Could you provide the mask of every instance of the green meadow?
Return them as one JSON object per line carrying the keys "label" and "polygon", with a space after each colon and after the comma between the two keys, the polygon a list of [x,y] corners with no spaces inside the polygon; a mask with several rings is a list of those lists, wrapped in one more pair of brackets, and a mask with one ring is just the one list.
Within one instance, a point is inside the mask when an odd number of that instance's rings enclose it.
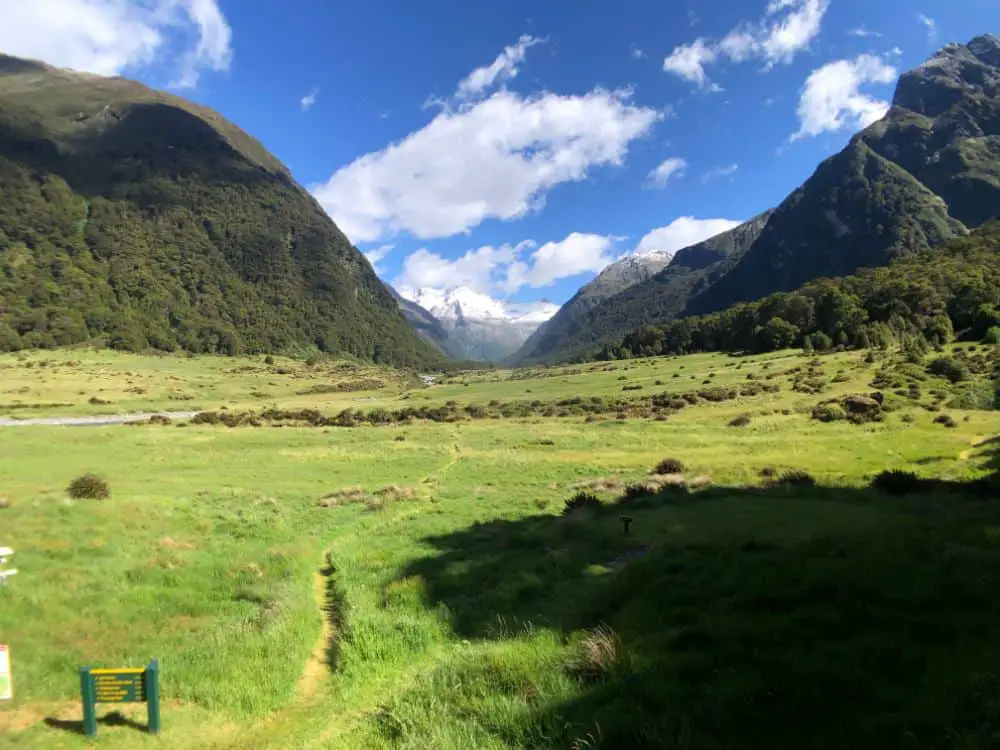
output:
{"label": "green meadow", "polygon": [[[776,353],[758,357],[699,355],[522,371],[485,370],[447,374],[428,388],[413,374],[345,362],[136,356],[81,349],[0,357],[0,417],[28,417],[175,410],[316,409],[322,413],[454,404],[448,417],[342,427],[271,423],[233,428],[182,421],[134,426],[0,428],[0,545],[14,547],[18,573],[0,593],[0,641],[11,646],[15,700],[0,707],[0,746],[16,748],[136,747],[221,748],[987,748],[1000,732],[1000,512],[989,477],[996,469],[1000,413],[976,402],[988,381],[973,374],[955,384],[895,355]],[[163,733],[144,734],[144,706],[101,704],[98,737],[81,735],[78,667],[142,666],[160,659]],[[876,391],[886,396],[877,421],[813,419],[818,402]],[[585,414],[557,404],[575,399],[634,399],[702,391],[685,408],[645,411],[618,406]],[[108,480],[109,499],[72,499],[66,487],[86,472]],[[527,403],[519,418],[473,417],[463,406]],[[886,468],[912,472],[896,492],[876,491],[871,480]],[[713,401],[713,392],[764,382],[777,388]],[[995,358],[993,349],[980,347],[966,357]],[[654,469],[665,458],[677,459],[666,473]]]}

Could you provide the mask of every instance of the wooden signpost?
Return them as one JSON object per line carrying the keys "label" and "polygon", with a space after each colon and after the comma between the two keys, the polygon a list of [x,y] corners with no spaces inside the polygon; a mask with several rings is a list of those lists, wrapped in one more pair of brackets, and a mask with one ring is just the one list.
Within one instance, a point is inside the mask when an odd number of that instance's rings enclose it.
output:
{"label": "wooden signpost", "polygon": [[109,669],[84,667],[80,669],[81,695],[83,707],[84,734],[91,736],[96,735],[97,729],[96,703],[110,703],[143,702],[147,703],[148,730],[152,735],[160,731],[160,716],[158,676],[159,672],[158,660],[153,659],[146,668],[123,668]]}

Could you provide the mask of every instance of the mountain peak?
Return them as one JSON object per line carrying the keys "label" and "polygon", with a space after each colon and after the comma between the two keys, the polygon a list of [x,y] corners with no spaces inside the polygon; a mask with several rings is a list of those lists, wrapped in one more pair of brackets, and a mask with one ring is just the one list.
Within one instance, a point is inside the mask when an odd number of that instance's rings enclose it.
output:
{"label": "mountain peak", "polygon": [[929,117],[938,117],[969,97],[995,97],[1000,89],[1000,39],[991,34],[974,37],[968,44],[948,44],[917,68],[901,75],[892,104]]}

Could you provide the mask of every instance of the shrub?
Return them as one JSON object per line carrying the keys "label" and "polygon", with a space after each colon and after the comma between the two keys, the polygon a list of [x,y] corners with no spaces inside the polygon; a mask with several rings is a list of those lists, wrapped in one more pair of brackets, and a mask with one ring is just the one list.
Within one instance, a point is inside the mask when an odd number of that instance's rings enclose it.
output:
{"label": "shrub", "polygon": [[926,482],[911,472],[895,469],[881,472],[871,481],[871,487],[880,493],[899,496],[917,493],[926,489]]}
{"label": "shrub", "polygon": [[735,417],[729,421],[728,426],[733,427],[743,427],[748,425],[751,423],[751,419],[750,415],[746,414],[742,414]]}
{"label": "shrub", "polygon": [[994,326],[988,329],[983,340],[984,344],[996,345],[1000,345],[1000,327]]}
{"label": "shrub", "polygon": [[801,470],[791,470],[784,473],[770,483],[773,487],[811,488],[816,486],[816,481],[808,472]]}
{"label": "shrub", "polygon": [[950,357],[938,357],[931,362],[927,367],[927,371],[934,375],[948,379],[951,383],[956,383],[966,379],[968,376],[968,368],[963,364]]}
{"label": "shrub", "polygon": [[813,408],[811,415],[813,419],[823,422],[832,422],[847,419],[847,413],[839,404],[832,403],[820,404]]}
{"label": "shrub", "polygon": [[653,470],[653,473],[662,475],[671,474],[679,474],[684,472],[685,467],[682,461],[673,457],[669,457],[660,461]]}
{"label": "shrub", "polygon": [[599,499],[594,495],[585,491],[581,491],[565,502],[562,513],[565,515],[581,510],[588,509],[599,509],[602,505]]}
{"label": "shrub", "polygon": [[934,424],[941,424],[949,428],[954,428],[958,426],[958,424],[954,418],[947,414],[941,414],[934,419]]}
{"label": "shrub", "polygon": [[109,484],[105,479],[92,473],[87,473],[76,478],[68,485],[68,493],[72,499],[108,499],[111,495]]}
{"label": "shrub", "polygon": [[266,355],[264,358],[264,364],[270,366],[270,365],[274,365],[275,361],[272,355]]}

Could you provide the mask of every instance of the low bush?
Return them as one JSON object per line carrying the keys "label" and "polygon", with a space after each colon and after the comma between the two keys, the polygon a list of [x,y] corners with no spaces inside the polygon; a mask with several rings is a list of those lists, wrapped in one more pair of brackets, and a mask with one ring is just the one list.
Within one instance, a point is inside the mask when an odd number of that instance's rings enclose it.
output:
{"label": "low bush", "polygon": [[669,457],[662,460],[657,464],[652,473],[661,475],[672,474],[679,474],[684,472],[685,467],[682,461],[673,457]]}
{"label": "low bush", "polygon": [[111,495],[110,487],[107,481],[102,477],[91,473],[87,473],[72,480],[68,487],[67,491],[71,498],[78,499],[108,499]]}
{"label": "low bush", "polygon": [[927,482],[911,472],[895,469],[881,472],[871,481],[871,487],[880,493],[899,496],[918,493],[925,490]]}
{"label": "low bush", "polygon": [[969,373],[967,366],[951,357],[944,356],[936,358],[927,366],[927,370],[930,374],[945,378],[954,384],[964,380],[968,377]]}
{"label": "low bush", "polygon": [[805,489],[815,487],[816,483],[815,479],[807,472],[803,470],[790,470],[773,479],[769,484],[773,487],[784,487]]}
{"label": "low bush", "polygon": [[742,414],[735,417],[728,422],[728,426],[733,427],[742,427],[746,426],[750,424],[752,420],[750,415],[746,414]]}
{"label": "low bush", "polygon": [[947,414],[942,414],[937,416],[934,420],[934,424],[940,424],[946,427],[951,428],[955,428],[959,425],[954,418]]}
{"label": "low bush", "polygon": [[565,501],[563,511],[563,515],[568,515],[574,512],[587,509],[594,510],[602,507],[600,500],[594,495],[588,492],[582,491]]}
{"label": "low bush", "polygon": [[833,403],[827,403],[823,404],[819,404],[812,409],[811,418],[823,422],[831,422],[843,420],[847,419],[847,413],[839,404]]}

